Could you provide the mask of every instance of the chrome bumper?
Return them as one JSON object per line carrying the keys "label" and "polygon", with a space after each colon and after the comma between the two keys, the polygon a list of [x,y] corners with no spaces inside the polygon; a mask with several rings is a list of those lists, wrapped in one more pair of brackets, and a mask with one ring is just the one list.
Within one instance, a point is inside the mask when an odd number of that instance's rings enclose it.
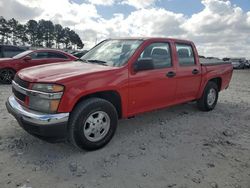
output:
{"label": "chrome bumper", "polygon": [[69,113],[48,114],[41,113],[28,109],[18,103],[13,95],[11,96],[10,96],[6,104],[9,112],[18,119],[22,118],[21,119],[26,122],[35,124],[36,125],[51,125],[56,124],[65,123],[68,121],[69,117]]}

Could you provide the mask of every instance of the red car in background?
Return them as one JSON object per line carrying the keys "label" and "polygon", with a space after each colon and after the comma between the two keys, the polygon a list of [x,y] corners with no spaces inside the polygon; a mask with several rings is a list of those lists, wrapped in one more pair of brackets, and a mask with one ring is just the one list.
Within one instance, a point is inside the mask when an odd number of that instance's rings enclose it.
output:
{"label": "red car in background", "polygon": [[54,63],[59,62],[65,62],[72,61],[78,59],[78,58],[72,55],[65,52],[59,50],[45,49],[42,49],[38,50],[29,50],[21,53],[17,55],[12,58],[0,58],[0,83],[5,84],[10,84],[16,73],[17,72],[22,69],[25,68],[38,65]]}

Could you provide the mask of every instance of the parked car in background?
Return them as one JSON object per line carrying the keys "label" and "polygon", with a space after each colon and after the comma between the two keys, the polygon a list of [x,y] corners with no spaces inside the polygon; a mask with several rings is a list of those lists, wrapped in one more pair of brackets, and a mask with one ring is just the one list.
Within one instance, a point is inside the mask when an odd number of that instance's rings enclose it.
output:
{"label": "parked car in background", "polygon": [[77,52],[75,50],[71,49],[60,49],[63,51],[67,53],[74,54],[72,53]]}
{"label": "parked car in background", "polygon": [[29,49],[27,48],[29,47],[19,47],[11,45],[0,45],[0,58],[5,58],[12,57]]}
{"label": "parked car in background", "polygon": [[21,53],[17,55],[12,58],[1,58],[0,61],[0,83],[5,84],[10,84],[16,73],[17,72],[22,69],[25,68],[33,66],[41,65],[46,64],[59,62],[63,62],[72,61],[77,59],[77,57],[59,50],[43,49],[39,49],[41,50],[29,50]]}
{"label": "parked car in background", "polygon": [[229,60],[232,64],[234,69],[244,69],[246,65],[245,66],[246,60],[246,58],[230,58],[230,60]]}
{"label": "parked car in background", "polygon": [[226,57],[221,60],[225,61],[230,61],[230,58]]}
{"label": "parked car in background", "polygon": [[203,111],[210,111],[214,109],[217,103],[219,92],[229,87],[233,69],[231,63],[220,61],[200,62],[196,48],[193,42],[183,40],[163,38],[130,38],[126,39],[111,39],[101,42],[81,58],[76,61],[62,64],[52,64],[45,66],[27,68],[18,72],[12,84],[13,94],[8,100],[6,104],[8,110],[18,121],[21,126],[28,132],[46,140],[66,138],[77,147],[88,150],[93,150],[101,148],[111,140],[117,128],[118,119],[132,117],[138,114],[191,101],[197,101],[198,108]]}
{"label": "parked car in background", "polygon": [[245,64],[245,68],[250,68],[250,60],[246,60]]}
{"label": "parked car in background", "polygon": [[87,50],[83,50],[83,51],[74,52],[71,54],[77,57],[80,58],[88,52]]}
{"label": "parked car in background", "polygon": [[209,59],[220,60],[219,58],[215,57],[206,57],[206,59]]}

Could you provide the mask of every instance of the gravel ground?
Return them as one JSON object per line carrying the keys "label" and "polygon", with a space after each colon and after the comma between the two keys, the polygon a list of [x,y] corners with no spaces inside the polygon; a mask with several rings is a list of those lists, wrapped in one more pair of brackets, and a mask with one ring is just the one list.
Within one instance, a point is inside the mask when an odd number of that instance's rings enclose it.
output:
{"label": "gravel ground", "polygon": [[0,188],[10,187],[55,188],[90,188],[94,187],[121,188],[125,187],[130,188],[224,188],[250,188],[250,70],[235,71],[229,90],[220,93],[218,104],[215,110],[211,112],[201,112],[197,110],[195,102],[145,114],[129,120],[121,120],[114,138],[107,146],[100,150],[92,152],[79,151],[66,143],[50,144],[33,137],[21,129],[14,118],[6,112],[4,103],[11,92],[11,86],[0,85]]}

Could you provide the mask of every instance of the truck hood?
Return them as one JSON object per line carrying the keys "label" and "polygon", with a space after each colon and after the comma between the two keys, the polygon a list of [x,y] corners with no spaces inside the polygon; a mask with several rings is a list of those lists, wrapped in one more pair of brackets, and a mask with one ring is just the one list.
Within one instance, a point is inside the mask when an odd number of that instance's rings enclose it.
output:
{"label": "truck hood", "polygon": [[18,76],[22,79],[31,82],[57,82],[62,81],[69,78],[71,79],[75,77],[92,73],[111,70],[113,69],[117,69],[117,67],[104,66],[102,65],[90,63],[86,63],[78,61],[73,61],[69,62],[63,62],[36,66],[24,69],[18,72]]}

